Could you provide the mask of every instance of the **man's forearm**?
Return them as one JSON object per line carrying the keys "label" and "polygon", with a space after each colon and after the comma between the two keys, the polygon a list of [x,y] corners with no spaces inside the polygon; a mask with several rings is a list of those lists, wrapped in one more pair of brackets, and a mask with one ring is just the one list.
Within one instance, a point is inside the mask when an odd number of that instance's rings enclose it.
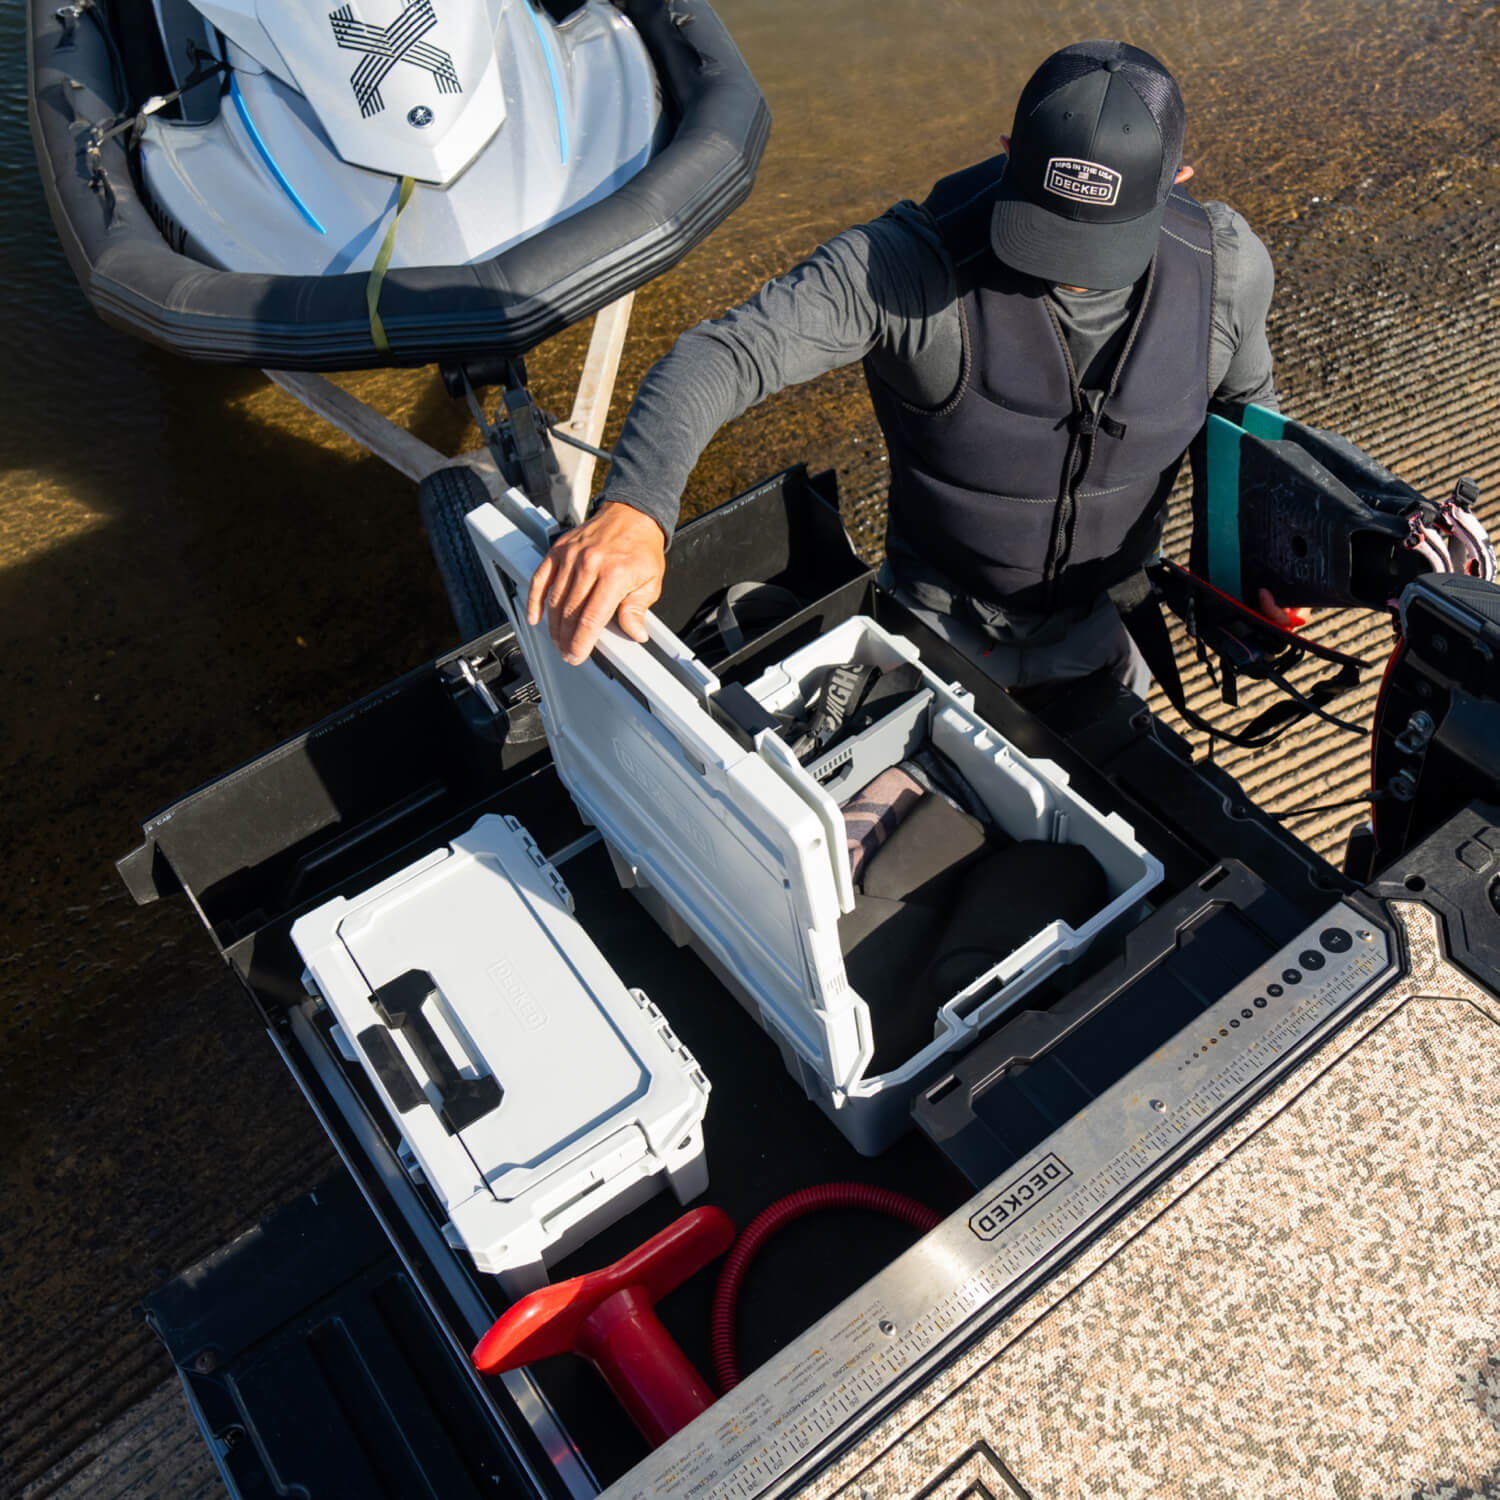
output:
{"label": "man's forearm", "polygon": [[694,465],[717,429],[772,393],[857,361],[876,348],[938,381],[938,400],[951,388],[962,351],[952,299],[952,272],[933,231],[917,210],[903,203],[874,222],[846,230],[724,316],[689,329],[644,378],[627,416],[600,501],[624,501],[654,518],[670,539],[683,490]]}
{"label": "man's forearm", "polygon": [[863,256],[854,252],[857,231],[847,231],[715,321],[700,323],[680,336],[672,350],[646,373],[628,413],[600,501],[623,501],[651,516],[671,539],[683,491],[697,460],[718,429],[772,393],[862,358],[875,338],[881,310],[870,300]]}
{"label": "man's forearm", "polygon": [[613,451],[613,461],[599,501],[623,502],[653,518],[670,541],[677,521],[681,495],[698,458],[719,427],[753,403],[735,369],[736,360],[707,332],[713,325],[702,324],[684,333],[670,352],[647,372],[639,387]]}

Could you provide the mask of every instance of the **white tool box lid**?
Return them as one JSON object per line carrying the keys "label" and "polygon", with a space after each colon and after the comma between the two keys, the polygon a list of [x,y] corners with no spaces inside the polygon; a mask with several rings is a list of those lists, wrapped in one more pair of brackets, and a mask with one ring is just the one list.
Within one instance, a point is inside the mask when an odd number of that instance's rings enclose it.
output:
{"label": "white tool box lid", "polygon": [[858,1078],[871,1054],[867,1008],[845,981],[837,937],[837,917],[854,906],[842,815],[830,796],[806,777],[777,736],[761,735],[756,749],[746,749],[711,717],[706,702],[721,684],[663,623],[647,615],[648,644],[632,641],[611,624],[587,663],[567,666],[549,639],[546,623],[530,628],[523,609],[529,582],[557,523],[511,489],[498,506],[481,506],[467,517],[475,544],[540,688],[543,717],[555,766],[574,799],[617,854],[675,909],[734,976],[771,1008],[777,1024],[836,1090]]}
{"label": "white tool box lid", "polygon": [[592,1220],[611,1194],[646,1175],[677,1171],[702,1153],[701,1130],[709,1086],[694,1060],[643,994],[628,990],[572,914],[572,899],[561,879],[516,819],[487,816],[459,839],[352,899],[340,897],[295,922],[291,933],[313,985],[335,1016],[347,1046],[371,1079],[429,1184],[482,1270],[531,1261],[574,1223],[569,1207],[586,1199]]}

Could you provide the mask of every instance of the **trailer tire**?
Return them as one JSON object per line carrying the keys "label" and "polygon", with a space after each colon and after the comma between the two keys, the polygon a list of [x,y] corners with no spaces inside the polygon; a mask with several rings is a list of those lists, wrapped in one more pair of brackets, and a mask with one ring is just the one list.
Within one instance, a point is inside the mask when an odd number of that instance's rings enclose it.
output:
{"label": "trailer tire", "polygon": [[469,641],[504,624],[506,619],[487,581],[465,524],[465,515],[491,498],[482,478],[471,468],[461,464],[436,470],[421,481],[418,492],[419,510],[462,642]]}

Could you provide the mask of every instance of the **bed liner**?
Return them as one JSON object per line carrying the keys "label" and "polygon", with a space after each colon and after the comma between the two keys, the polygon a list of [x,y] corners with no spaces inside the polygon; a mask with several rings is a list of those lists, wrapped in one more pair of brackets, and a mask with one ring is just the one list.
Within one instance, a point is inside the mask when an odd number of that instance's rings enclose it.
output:
{"label": "bed liner", "polygon": [[[1054,707],[1070,740],[981,680],[969,681],[981,713],[1029,753],[1053,757],[1092,802],[1125,815],[1165,870],[1155,925],[1176,923],[1172,904],[1254,904],[1260,945],[1203,1001],[1224,1029],[1188,1028],[1145,1063],[1163,1083],[1124,1101],[1106,1086],[1073,1114],[1057,1095],[1058,1132],[1107,1125],[1108,1110],[1145,1112],[1134,1168],[1107,1190],[1069,1135],[1016,1143],[965,1177],[917,1136],[872,1162],[857,1157],[783,1073],[773,1047],[701,967],[640,917],[534,741],[509,748],[458,668],[499,681],[505,632],[422,668],[155,817],[122,870],[139,898],[187,888],[396,1252],[445,1358],[505,1442],[516,1493],[901,1495],[1198,1494],[1212,1483],[1303,1496],[1314,1476],[1355,1494],[1393,1483],[1485,1485],[1500,1469],[1500,1430],[1493,1424],[1495,1291],[1491,1212],[1481,1200],[1498,1174],[1484,1120],[1493,1116],[1500,924],[1490,893],[1500,867],[1500,809],[1466,809],[1363,890],[1288,836],[1129,700],[1110,693]],[[443,1247],[433,1210],[398,1163],[390,1133],[304,1002],[289,924],[328,895],[363,888],[487,812],[518,812],[574,891],[581,919],[616,969],[659,1001],[716,1085],[706,1131],[715,1201],[742,1225],[775,1194],[845,1175],[917,1193],[948,1217],[923,1241],[832,1222],[769,1254],[742,1321],[747,1383],[652,1456],[580,1368],[564,1365],[488,1383],[468,1373],[462,1355],[497,1309],[495,1293]],[[1093,1015],[1128,1014],[1166,943],[1141,938],[1105,956],[1002,1027],[930,1095],[1021,1079]],[[795,470],[683,530],[685,571],[667,591],[675,628],[719,587],[712,528],[740,526],[787,559],[791,531],[834,513],[828,481]],[[826,530],[827,589],[808,607],[819,622],[864,612],[915,639],[937,672],[967,681],[962,663],[888,600]],[[202,1382],[235,1386],[234,1361],[205,1375],[188,1338],[167,1341],[217,1450],[257,1412],[214,1405]],[[638,1210],[559,1268],[559,1277],[607,1262],[672,1217],[661,1202]],[[699,1367],[707,1370],[707,1277],[665,1303],[662,1316]],[[1413,1350],[1431,1351],[1422,1386],[1434,1413],[1397,1434],[1383,1395],[1401,1387]],[[312,1311],[271,1306],[242,1357],[298,1347],[283,1332],[320,1326]],[[1209,1056],[1226,1079],[1192,1129],[1163,1133],[1199,1095],[1180,1080]],[[1339,949],[1286,985],[1278,976],[1335,925],[1367,946]],[[806,621],[744,648],[739,666],[757,671]],[[1385,1298],[1389,1267],[1362,1252],[1390,1242],[1409,1297]],[[1245,1009],[1276,1022],[1251,1048],[1228,1023]],[[1466,1143],[1460,1160],[1434,1179],[1435,1130]],[[360,1493],[312,1465],[301,1477],[312,1495]],[[221,1463],[237,1495],[264,1484]],[[827,1363],[840,1350],[852,1357],[853,1386]],[[277,1463],[268,1432],[244,1450]],[[1067,1166],[1073,1199],[1039,1153]],[[1043,1200],[1021,1214],[1024,1182]],[[387,1429],[350,1438],[378,1449]]]}

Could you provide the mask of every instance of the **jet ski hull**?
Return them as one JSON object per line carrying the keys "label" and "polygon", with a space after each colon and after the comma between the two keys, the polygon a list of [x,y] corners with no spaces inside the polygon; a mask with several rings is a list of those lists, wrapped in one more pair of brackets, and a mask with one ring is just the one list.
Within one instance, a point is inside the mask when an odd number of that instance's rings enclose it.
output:
{"label": "jet ski hull", "polygon": [[666,270],[721,222],[748,195],[769,128],[769,108],[720,20],[703,0],[621,0],[620,8],[641,36],[655,68],[671,133],[663,148],[617,191],[488,258],[464,265],[392,266],[379,288],[379,316],[389,347],[378,347],[370,320],[368,273],[282,275],[214,269],[182,252],[182,235],[158,224],[132,170],[126,132],[98,142],[96,128],[119,117],[125,103],[111,42],[87,12],[74,17],[36,0],[29,11],[30,121],[44,189],[65,252],[85,294],[104,321],[180,355],[212,362],[288,369],[337,370],[458,360],[473,356],[517,356]]}

